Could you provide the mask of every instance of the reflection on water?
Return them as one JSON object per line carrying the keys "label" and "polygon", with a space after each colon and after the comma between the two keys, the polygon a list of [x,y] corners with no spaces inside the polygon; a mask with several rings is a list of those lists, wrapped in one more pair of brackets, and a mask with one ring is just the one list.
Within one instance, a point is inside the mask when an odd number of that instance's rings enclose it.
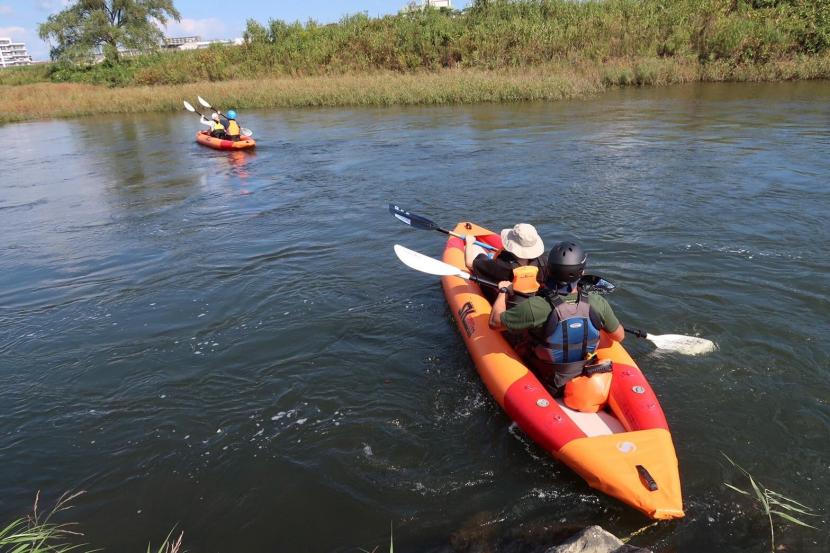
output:
{"label": "reflection on water", "polygon": [[[496,230],[519,220],[533,222],[547,242],[575,237],[591,252],[591,269],[619,285],[611,300],[624,323],[654,332],[699,335],[716,340],[720,351],[700,358],[660,355],[645,341],[625,341],[661,399],[677,445],[688,517],[651,529],[636,539],[657,551],[765,551],[765,520],[721,483],[736,478],[719,453],[726,452],[770,488],[828,513],[830,406],[826,336],[828,332],[828,192],[821,184],[830,170],[830,86],[824,82],[765,85],[699,85],[661,90],[624,90],[584,102],[448,107],[279,111],[248,114],[258,140],[256,152],[219,152],[195,144],[193,116],[145,115],[33,123],[11,127],[18,137],[1,154],[8,175],[0,192],[0,521],[24,513],[39,488],[48,499],[73,486],[89,490],[74,513],[90,541],[116,551],[139,549],[179,524],[192,551],[351,551],[384,543],[392,519],[398,548],[416,551],[539,549],[557,534],[594,523],[625,536],[647,524],[640,515],[589,489],[580,478],[547,457],[511,425],[480,383],[446,309],[437,280],[398,265],[390,246],[396,242],[437,257],[443,248],[441,235],[404,228],[385,213],[390,200],[447,225],[469,218]],[[827,532],[782,526],[777,540],[793,551],[827,551]]]}

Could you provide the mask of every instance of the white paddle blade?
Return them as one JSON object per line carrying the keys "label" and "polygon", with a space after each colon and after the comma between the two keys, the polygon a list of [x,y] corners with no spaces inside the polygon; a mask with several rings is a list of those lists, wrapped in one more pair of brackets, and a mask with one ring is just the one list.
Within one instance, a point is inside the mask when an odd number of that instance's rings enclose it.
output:
{"label": "white paddle blade", "polygon": [[658,335],[647,334],[646,339],[652,342],[659,349],[668,351],[672,351],[687,355],[698,355],[713,352],[718,348],[715,343],[707,339],[696,337],[676,334]]}
{"label": "white paddle blade", "polygon": [[187,101],[183,101],[184,106],[187,110],[191,112],[195,112],[195,108],[188,102]]}
{"label": "white paddle blade", "polygon": [[205,100],[200,96],[197,96],[197,98],[200,104],[204,107],[212,109],[211,105]]}
{"label": "white paddle blade", "polygon": [[244,127],[240,129],[240,133],[242,137],[243,136],[249,137],[253,135],[253,131],[251,129],[245,128]]}
{"label": "white paddle blade", "polygon": [[471,276],[454,266],[424,255],[418,252],[409,249],[400,245],[396,244],[394,250],[397,256],[404,264],[413,269],[422,272],[438,276],[457,276],[468,280]]}

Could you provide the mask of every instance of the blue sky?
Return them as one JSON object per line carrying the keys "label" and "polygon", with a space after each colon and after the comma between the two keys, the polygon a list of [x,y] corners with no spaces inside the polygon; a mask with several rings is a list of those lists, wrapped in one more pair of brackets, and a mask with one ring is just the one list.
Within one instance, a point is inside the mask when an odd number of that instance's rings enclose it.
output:
{"label": "blue sky", "polygon": [[[395,13],[406,4],[407,0],[243,0],[232,2],[225,0],[173,0],[180,13],[183,21],[169,25],[167,34],[171,36],[199,35],[206,39],[239,37],[244,29],[246,20],[252,18],[265,23],[271,18],[291,21],[313,19],[324,23],[336,21],[345,14],[366,12],[371,16],[376,16]],[[36,61],[48,59],[49,46],[37,37],[37,26],[47,18],[50,13],[55,13],[73,1],[71,0],[0,0],[0,37],[8,37],[25,42],[30,53]],[[454,0],[453,7],[464,8],[470,0]]]}

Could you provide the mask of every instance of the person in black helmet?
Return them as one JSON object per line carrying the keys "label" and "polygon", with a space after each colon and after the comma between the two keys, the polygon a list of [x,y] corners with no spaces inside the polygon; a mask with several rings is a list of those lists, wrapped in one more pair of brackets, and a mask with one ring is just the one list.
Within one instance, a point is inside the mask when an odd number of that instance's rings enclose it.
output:
{"label": "person in black helmet", "polygon": [[548,255],[545,288],[536,296],[507,310],[506,297],[510,293],[511,281],[499,282],[499,293],[491,311],[490,326],[498,330],[505,329],[513,331],[529,330],[531,351],[525,355],[529,364],[543,382],[558,391],[571,379],[582,374],[591,357],[601,341],[623,341],[624,330],[607,301],[601,295],[583,292],[578,284],[587,263],[587,254],[580,246],[572,242],[560,242],[553,246]]}

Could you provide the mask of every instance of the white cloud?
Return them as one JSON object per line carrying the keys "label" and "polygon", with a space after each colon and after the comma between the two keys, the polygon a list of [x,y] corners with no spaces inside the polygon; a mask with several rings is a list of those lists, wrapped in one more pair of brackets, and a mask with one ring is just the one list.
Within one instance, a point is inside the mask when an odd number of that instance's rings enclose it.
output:
{"label": "white cloud", "polygon": [[26,29],[21,27],[14,26],[10,27],[0,27],[0,37],[7,37],[14,38],[18,40],[22,40],[27,33]]}
{"label": "white cloud", "polygon": [[8,5],[6,5],[0,4],[0,15],[9,15],[13,13],[14,13],[14,11],[12,7]]}
{"label": "white cloud", "polygon": [[52,12],[60,10],[66,7],[70,4],[72,0],[38,0],[37,5],[40,9],[45,11]]}
{"label": "white cloud", "polygon": [[165,31],[166,36],[186,36],[197,35],[206,40],[211,39],[221,39],[228,38],[225,23],[221,20],[217,18],[194,19],[190,18],[182,18],[180,22],[168,21]]}

